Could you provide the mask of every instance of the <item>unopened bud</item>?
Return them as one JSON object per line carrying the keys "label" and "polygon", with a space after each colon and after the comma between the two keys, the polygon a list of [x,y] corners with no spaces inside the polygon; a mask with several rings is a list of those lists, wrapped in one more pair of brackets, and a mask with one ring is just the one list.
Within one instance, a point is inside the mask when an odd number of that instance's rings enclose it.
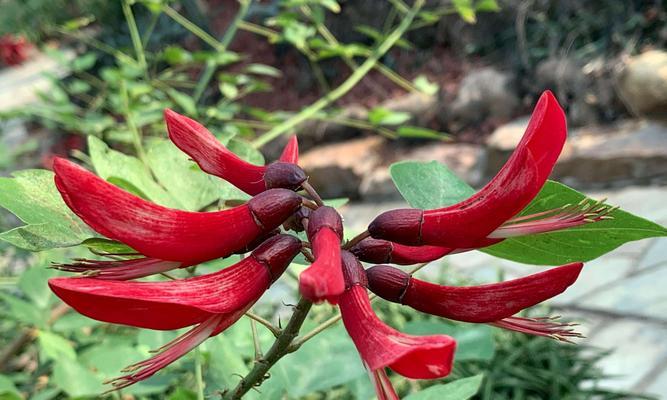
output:
{"label": "unopened bud", "polygon": [[287,189],[270,189],[255,196],[247,203],[253,215],[262,227],[274,227],[278,226],[297,210],[302,205],[302,199],[299,195],[292,191]]}
{"label": "unopened bud", "polygon": [[372,237],[376,239],[382,239],[408,245],[421,245],[421,227],[423,215],[423,210],[417,209],[397,209],[385,212],[376,217],[369,226],[368,230]]}
{"label": "unopened bud", "polygon": [[292,163],[278,161],[267,166],[264,176],[264,181],[267,189],[278,188],[283,188],[292,190],[296,190],[301,187],[302,183],[306,181],[307,177],[306,173],[297,165]]}
{"label": "unopened bud", "polygon": [[366,262],[378,264],[391,262],[392,243],[384,240],[370,238],[366,238],[349,249],[353,254],[361,260]]}
{"label": "unopened bud", "polygon": [[347,251],[342,251],[341,254],[343,272],[345,280],[346,288],[349,288],[355,285],[359,285],[366,287],[368,284],[366,273],[358,259],[351,253]]}
{"label": "unopened bud", "polygon": [[365,272],[368,280],[368,288],[374,293],[386,300],[398,303],[402,303],[402,299],[411,278],[409,274],[397,268],[386,265],[378,265],[370,268]]}
{"label": "unopened bud", "polygon": [[342,241],[343,235],[343,225],[341,216],[333,207],[323,206],[318,208],[310,213],[307,231],[308,238],[312,241],[312,239],[319,230],[326,227],[335,232]]}
{"label": "unopened bud", "polygon": [[252,252],[251,256],[260,262],[267,266],[272,277],[272,282],[282,274],[295,256],[301,251],[301,241],[297,238],[291,235],[285,234],[281,234],[269,238],[262,243]]}

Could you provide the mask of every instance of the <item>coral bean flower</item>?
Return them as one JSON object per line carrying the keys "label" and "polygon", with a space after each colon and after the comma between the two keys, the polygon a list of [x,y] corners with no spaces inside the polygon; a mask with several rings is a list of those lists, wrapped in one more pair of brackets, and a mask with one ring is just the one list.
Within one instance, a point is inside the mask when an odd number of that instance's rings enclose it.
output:
{"label": "coral bean flower", "polygon": [[383,323],[373,312],[366,288],[367,284],[366,274],[358,260],[351,252],[342,251],[342,261],[346,284],[345,292],[338,299],[343,322],[375,384],[378,399],[398,399],[386,375],[385,368],[390,368],[395,372],[410,379],[432,379],[444,377],[450,373],[452,366],[456,344],[453,338],[444,335],[414,336],[401,333]]}
{"label": "coral bean flower", "polygon": [[423,312],[455,320],[473,323],[486,323],[502,328],[540,336],[545,336],[566,342],[568,337],[581,337],[578,333],[572,331],[567,324],[556,323],[551,318],[524,318],[513,316],[520,311],[540,303],[561,293],[568,287],[574,283],[583,267],[583,263],[572,263],[539,273],[504,282],[470,287],[455,287],[434,284],[416,279],[400,269],[385,265],[374,266],[367,270],[368,286],[374,293],[386,300],[406,305]]}
{"label": "coral bean flower", "polygon": [[169,109],[165,109],[164,116],[170,138],[174,144],[187,154],[206,172],[224,179],[243,191],[250,195],[255,195],[264,191],[268,188],[281,187],[296,189],[306,180],[307,176],[296,164],[298,160],[298,142],[296,136],[290,138],[278,162],[264,166],[254,165],[243,160],[229,150],[209,131],[205,127],[194,120],[179,114]]}
{"label": "coral bean flower", "polygon": [[55,266],[60,269],[91,274],[104,279],[132,279],[228,256],[276,228],[301,206],[301,197],[288,189],[271,189],[256,196],[243,205],[226,210],[211,212],[188,212],[167,208],[147,201],[118,188],[79,166],[64,159],[58,158],[54,161],[55,181],[57,187],[69,208],[94,230],[104,236],[124,243],[136,250],[143,257],[129,260],[110,261],[80,260],[76,263]]}
{"label": "coral bean flower", "polygon": [[576,206],[548,211],[512,219],[530,203],[544,185],[564,145],[567,134],[565,115],[552,93],[547,91],[540,97],[524,135],[511,157],[495,177],[483,188],[470,198],[452,206],[432,210],[410,209],[391,210],[380,215],[368,226],[372,238],[387,240],[406,245],[429,245],[463,249],[483,247],[509,237],[546,232],[576,226],[601,219],[610,211],[606,206],[581,204]]}
{"label": "coral bean flower", "polygon": [[341,217],[335,209],[331,207],[323,206],[309,214],[307,226],[307,234],[312,246],[313,253],[315,260],[309,267],[300,274],[299,281],[300,292],[305,298],[318,303],[326,300],[333,304],[337,303],[337,297],[345,290],[345,285],[341,263],[341,253],[340,244],[343,237],[343,226]]}
{"label": "coral bean flower", "polygon": [[362,261],[379,264],[386,263],[401,265],[409,265],[433,261],[441,258],[448,254],[453,253],[454,249],[437,246],[409,246],[384,240],[369,238],[365,238],[349,249],[350,251]]}
{"label": "coral bean flower", "polygon": [[301,242],[293,236],[282,234],[273,237],[264,242],[247,257],[232,266],[217,272],[187,279],[159,282],[115,281],[78,277],[53,278],[49,280],[49,286],[58,297],[82,314],[99,321],[157,330],[171,330],[199,324],[185,334],[163,346],[155,356],[126,368],[127,374],[113,380],[114,388],[119,389],[145,379],[184,355],[209,337],[216,335],[237,321],[259,298],[284,271],[301,248]]}

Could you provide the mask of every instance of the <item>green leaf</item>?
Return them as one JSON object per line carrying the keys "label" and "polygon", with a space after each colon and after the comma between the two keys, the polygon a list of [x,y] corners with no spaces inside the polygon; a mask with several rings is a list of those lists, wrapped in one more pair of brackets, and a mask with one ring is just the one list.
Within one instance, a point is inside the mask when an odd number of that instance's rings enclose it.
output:
{"label": "green leaf", "polygon": [[368,113],[368,119],[371,124],[376,125],[399,125],[406,122],[411,119],[411,115],[406,112],[402,112],[394,111],[384,108],[380,107],[376,107]]}
{"label": "green leaf", "polygon": [[404,126],[399,127],[396,131],[398,135],[402,137],[427,139],[446,140],[450,139],[448,135],[440,132],[425,128],[414,126]]}
{"label": "green leaf", "polygon": [[100,238],[92,238],[90,239],[86,239],[82,244],[88,248],[92,252],[96,254],[101,254],[108,253],[116,255],[127,254],[132,254],[137,252],[130,247],[120,242],[108,239]]}
{"label": "green leaf", "polygon": [[218,177],[205,173],[171,142],[167,140],[157,139],[149,142],[147,149],[147,158],[154,175],[163,188],[186,210],[195,211],[200,210],[222,198],[226,200],[233,199],[244,199],[248,197],[232,185]]}
{"label": "green leaf", "polygon": [[29,325],[40,327],[44,327],[48,318],[49,313],[36,307],[32,304],[6,293],[0,292],[0,299],[6,303],[8,307],[8,315],[14,319]]}
{"label": "green leaf", "polygon": [[47,268],[46,265],[40,264],[33,265],[22,273],[18,284],[23,293],[29,298],[34,305],[41,309],[45,309],[49,307],[51,301],[54,297],[47,283],[48,279],[57,276],[58,272],[56,270]]}
{"label": "green leaf", "polygon": [[0,238],[18,247],[33,251],[38,251],[52,248],[72,246],[77,245],[87,238],[94,236],[93,232],[74,214],[67,208],[55,186],[52,172],[44,170],[26,170],[15,172],[12,178],[0,178],[0,205],[16,215],[25,225],[0,234]]}
{"label": "green leaf", "polygon": [[57,334],[51,332],[40,330],[37,337],[38,343],[41,351],[40,355],[52,360],[56,361],[62,358],[66,358],[72,360],[76,360],[76,353],[71,343],[63,337]]}
{"label": "green leaf", "polygon": [[246,66],[246,72],[258,75],[263,75],[273,77],[278,77],[282,76],[281,71],[271,66],[263,64],[253,63]]}
{"label": "green leaf", "polygon": [[70,396],[73,397],[94,396],[98,395],[106,390],[102,383],[101,379],[97,377],[94,373],[75,361],[65,358],[57,360],[53,369],[52,381],[56,385]]}
{"label": "green leaf", "polygon": [[417,89],[424,93],[429,95],[433,95],[437,93],[439,89],[439,87],[437,83],[430,82],[427,77],[423,75],[420,75],[414,79],[413,83]]}
{"label": "green leaf", "polygon": [[12,380],[8,377],[4,375],[0,375],[0,399],[7,400],[22,399],[23,397],[14,384]]}
{"label": "green leaf", "polygon": [[424,209],[437,208],[454,204],[474,194],[476,191],[455,175],[452,171],[436,161],[427,162],[403,161],[390,165],[390,173],[395,185],[401,194],[412,207]]}
{"label": "green leaf", "polygon": [[446,321],[422,320],[408,322],[402,330],[406,333],[416,335],[424,335],[441,334],[448,335],[456,339],[457,345],[455,356],[455,362],[471,360],[483,360],[487,361],[492,359],[495,351],[495,343],[493,339],[493,331],[490,326],[478,324],[474,325],[464,324],[454,324]]}
{"label": "green leaf", "polygon": [[476,23],[476,19],[475,8],[473,7],[472,0],[451,0],[454,7],[459,15],[464,21],[472,24]]}
{"label": "green leaf", "polygon": [[419,392],[405,397],[405,400],[466,400],[472,398],[479,390],[483,380],[483,374],[479,374],[474,376],[457,380],[446,384],[434,385]]}
{"label": "green leaf", "polygon": [[109,148],[104,142],[94,136],[88,136],[88,144],[91,161],[97,173],[101,178],[106,179],[113,177],[122,179],[128,182],[136,188],[140,188],[143,193],[152,201],[165,206],[174,208],[178,208],[182,205],[162,188],[158,183],[153,180],[150,170],[139,159],[124,154]]}
{"label": "green leaf", "polygon": [[[494,256],[528,264],[557,265],[578,261],[585,262],[596,258],[628,242],[653,237],[667,236],[667,229],[657,224],[621,210],[616,210],[609,215],[614,218],[577,227],[554,232],[507,239],[500,243],[480,250]],[[395,164],[390,167],[392,177],[399,191],[412,207],[426,209],[432,209],[452,205],[469,197],[475,193],[473,189],[457,177],[446,167],[436,162],[424,163],[407,161]],[[569,204],[575,204],[587,199],[585,195],[560,183],[548,181],[536,197],[519,215],[530,214],[553,209]],[[588,198],[589,203],[595,201]]]}

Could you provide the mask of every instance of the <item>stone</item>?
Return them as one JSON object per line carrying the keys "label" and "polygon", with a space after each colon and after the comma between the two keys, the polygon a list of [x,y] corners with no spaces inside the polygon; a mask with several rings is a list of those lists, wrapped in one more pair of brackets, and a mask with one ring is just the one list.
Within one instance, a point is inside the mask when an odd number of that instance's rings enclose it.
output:
{"label": "stone", "polygon": [[[626,120],[611,126],[593,126],[573,130],[570,135],[552,175],[553,179],[562,180],[571,185],[582,187],[595,187],[626,184],[631,182],[648,183],[667,175],[667,125],[658,122],[646,120]],[[487,161],[484,175],[488,178],[494,175],[506,161],[520,140],[527,125],[527,118],[521,118],[497,128],[487,140]]]}
{"label": "stone", "polygon": [[667,343],[664,339],[667,334],[667,329],[662,325],[641,321],[621,319],[608,324],[598,331],[591,333],[586,343],[599,348],[611,350],[611,354],[601,359],[597,364],[608,377],[599,382],[599,387],[621,390],[628,390],[639,383],[653,368],[656,364],[664,360],[667,355]]}
{"label": "stone", "polygon": [[599,292],[578,301],[578,305],[591,309],[624,314],[630,314],[647,318],[651,318],[662,321],[667,323],[667,293],[662,286],[655,287],[657,282],[667,282],[667,265],[659,268],[646,270],[621,280]]}
{"label": "stone", "polygon": [[514,83],[514,77],[510,74],[490,67],[486,67],[470,72],[462,81],[457,96],[447,111],[450,124],[454,129],[473,123],[479,123],[487,119],[506,119],[511,118],[518,108],[520,104]]}
{"label": "stone", "polygon": [[338,143],[320,146],[305,153],[300,157],[299,163],[309,176],[309,180],[324,198],[347,197],[351,199],[356,199],[360,198],[359,188],[364,177],[369,174],[382,164],[382,151],[385,139],[378,136],[369,137]]}
{"label": "stone", "polygon": [[637,115],[656,118],[667,122],[667,52],[660,50],[652,50],[627,59],[617,76],[617,86],[620,97],[631,111]]}

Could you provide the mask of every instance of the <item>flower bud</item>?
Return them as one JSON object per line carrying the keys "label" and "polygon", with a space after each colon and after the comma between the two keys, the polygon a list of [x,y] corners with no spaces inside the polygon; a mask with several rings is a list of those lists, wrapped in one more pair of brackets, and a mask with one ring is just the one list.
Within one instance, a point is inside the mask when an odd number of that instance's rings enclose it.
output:
{"label": "flower bud", "polygon": [[409,274],[397,268],[386,265],[377,265],[370,268],[365,272],[368,280],[368,288],[374,293],[386,300],[398,303],[402,303],[402,299],[409,285],[411,277]]}
{"label": "flower bud", "polygon": [[341,254],[343,272],[347,289],[355,285],[359,285],[365,287],[369,284],[366,275],[366,273],[358,259],[351,253],[347,251],[342,251]]}
{"label": "flower bud", "polygon": [[379,264],[384,263],[391,263],[391,255],[393,247],[391,242],[388,241],[370,238],[366,238],[349,249],[353,254],[361,260],[366,262]]}
{"label": "flower bud", "polygon": [[251,212],[258,223],[262,226],[278,226],[292,214],[301,206],[302,200],[300,196],[291,190],[285,189],[270,189],[255,196],[247,203]]}
{"label": "flower bud", "polygon": [[302,207],[289,217],[283,224],[283,228],[286,230],[291,230],[297,232],[301,232],[305,230],[303,219],[309,219],[311,211],[308,207]]}
{"label": "flower bud", "polygon": [[341,216],[333,207],[323,206],[311,212],[309,219],[307,230],[308,239],[312,241],[316,233],[321,229],[325,227],[329,228],[339,236],[341,241],[343,237],[343,225]]}
{"label": "flower bud", "polygon": [[278,188],[283,188],[293,190],[297,190],[307,178],[306,174],[298,165],[291,163],[278,161],[267,166],[264,176],[264,181],[267,189]]}
{"label": "flower bud", "polygon": [[387,240],[408,245],[421,245],[421,228],[423,216],[423,210],[417,209],[398,209],[385,212],[376,217],[371,223],[367,229],[373,238]]}
{"label": "flower bud", "polygon": [[301,241],[297,238],[291,235],[284,234],[280,234],[269,238],[261,244],[253,251],[251,256],[268,267],[273,282],[283,273],[292,260],[301,249]]}

